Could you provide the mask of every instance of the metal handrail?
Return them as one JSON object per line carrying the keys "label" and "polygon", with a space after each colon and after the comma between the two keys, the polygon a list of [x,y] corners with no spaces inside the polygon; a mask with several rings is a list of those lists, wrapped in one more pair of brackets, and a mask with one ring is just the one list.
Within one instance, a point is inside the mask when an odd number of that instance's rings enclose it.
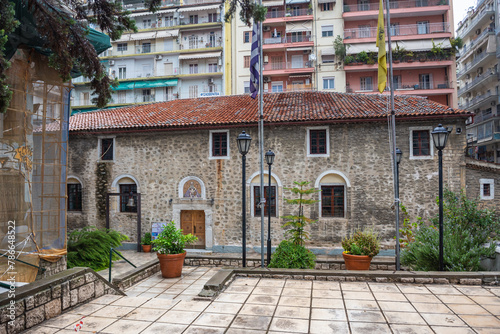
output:
{"label": "metal handrail", "polygon": [[[14,258],[13,261],[15,261],[25,264],[29,266],[36,267],[34,268],[41,269],[43,273],[44,272],[46,271],[46,268],[40,267],[24,261],[17,259],[19,258]],[[0,254],[2,256],[8,258],[8,256],[4,254]]]}
{"label": "metal handrail", "polygon": [[118,252],[115,249],[111,248],[110,249],[110,254],[109,271],[109,281],[111,284],[111,280],[112,262],[112,256],[113,252],[123,259],[128,263],[131,265],[135,268],[137,268],[136,266],[129,261]]}

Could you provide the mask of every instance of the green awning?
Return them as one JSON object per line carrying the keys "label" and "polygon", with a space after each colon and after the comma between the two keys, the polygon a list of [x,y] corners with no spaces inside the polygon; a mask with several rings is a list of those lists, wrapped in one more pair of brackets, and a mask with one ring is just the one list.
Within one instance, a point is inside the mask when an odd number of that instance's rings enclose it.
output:
{"label": "green awning", "polygon": [[118,87],[113,89],[116,90],[130,90],[138,88],[151,88],[176,86],[178,82],[178,79],[158,79],[156,80],[148,80],[136,81],[120,82]]}

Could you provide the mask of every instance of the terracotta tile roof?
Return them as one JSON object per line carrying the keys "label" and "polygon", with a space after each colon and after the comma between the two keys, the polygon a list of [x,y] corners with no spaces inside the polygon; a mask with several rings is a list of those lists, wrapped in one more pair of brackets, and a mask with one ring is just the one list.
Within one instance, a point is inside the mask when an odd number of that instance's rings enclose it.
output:
{"label": "terracotta tile roof", "polygon": [[[119,129],[201,127],[246,124],[256,124],[258,120],[258,99],[253,99],[248,95],[234,95],[208,98],[182,99],[166,102],[161,102],[144,105],[137,105],[76,114],[70,118],[70,131],[93,131]],[[313,122],[351,120],[372,120],[378,118],[382,119],[387,116],[388,95],[376,95],[341,93],[315,92],[292,92],[290,93],[272,93],[264,95],[264,121],[273,123],[306,121]],[[395,96],[396,116],[442,116],[446,115],[462,117],[469,114],[466,110],[454,109],[418,96]]]}

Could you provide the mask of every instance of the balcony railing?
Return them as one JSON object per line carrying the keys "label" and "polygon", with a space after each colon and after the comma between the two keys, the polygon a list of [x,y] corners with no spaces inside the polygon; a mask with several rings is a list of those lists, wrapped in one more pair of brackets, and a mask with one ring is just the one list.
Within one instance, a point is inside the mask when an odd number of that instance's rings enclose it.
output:
{"label": "balcony railing", "polygon": [[155,95],[148,95],[136,94],[134,99],[136,103],[137,102],[155,102]]}
{"label": "balcony railing", "polygon": [[[443,5],[447,5],[449,4],[448,0],[414,0],[412,1],[390,1],[389,3],[390,9],[398,9],[413,8],[433,6]],[[373,3],[353,4],[344,4],[344,12],[369,11],[379,11],[379,2],[371,2]],[[384,3],[384,8],[386,8],[385,1]]]}
{"label": "balcony railing", "polygon": [[301,62],[277,62],[265,63],[264,66],[264,71],[273,71],[278,70],[293,69],[297,69],[312,68],[313,66],[311,62],[309,61],[303,61]]}
{"label": "balcony railing", "polygon": [[[475,18],[469,22],[468,26],[458,34],[458,37],[463,38],[473,29],[477,29],[476,24],[482,19],[486,16],[489,15],[494,14],[495,10],[493,6],[489,5],[483,8],[480,12],[476,14]],[[459,25],[460,27],[460,22]]]}
{"label": "balcony railing", "polygon": [[312,9],[304,8],[299,9],[282,11],[268,11],[266,15],[266,19],[278,18],[287,17],[294,17],[301,16],[312,15]]}
{"label": "balcony railing", "polygon": [[463,94],[477,85],[485,80],[489,79],[493,77],[498,78],[498,73],[494,71],[487,71],[487,72],[480,75],[475,78],[470,82],[466,82],[464,87],[458,90],[458,94],[459,96]]}
{"label": "balcony railing", "polygon": [[135,53],[138,54],[143,54],[152,53],[156,52],[156,45],[140,45],[135,47]]}
{"label": "balcony railing", "polygon": [[[132,10],[134,10],[145,9],[146,7],[144,2],[135,2],[137,3],[126,4],[122,4],[123,9],[131,11]],[[180,5],[180,0],[162,0],[160,4],[160,7],[164,7]],[[210,2],[214,2],[216,1],[212,1]]]}
{"label": "balcony railing", "polygon": [[492,94],[490,90],[489,92],[486,93],[475,97],[467,102],[463,103],[464,104],[459,104],[459,108],[465,109],[470,108],[475,105],[481,103],[490,97],[493,96],[497,97],[497,95],[496,94]]}
{"label": "balcony railing", "polygon": [[[394,86],[396,91],[402,91],[425,90],[431,90],[448,89],[453,87],[449,82],[445,81],[439,82],[433,81],[431,82],[411,82],[395,83]],[[363,85],[359,84],[353,85],[348,82],[347,85],[348,87],[347,92],[369,92],[378,91],[375,83],[367,84]],[[388,90],[388,88],[385,89]]]}
{"label": "balcony railing", "polygon": [[313,41],[313,36],[309,35],[300,35],[294,36],[288,35],[290,36],[265,38],[264,40],[264,44],[275,44],[290,43],[309,42]]}
{"label": "balcony railing", "polygon": [[477,45],[481,42],[483,41],[484,37],[490,35],[490,34],[495,32],[495,30],[496,29],[488,27],[490,28],[485,29],[477,38],[469,43],[469,45],[464,45],[464,46],[460,51],[459,56],[462,57]]}
{"label": "balcony railing", "polygon": [[496,116],[492,113],[494,112],[490,112],[486,114],[483,114],[483,111],[480,112],[476,113],[476,114],[474,117],[474,123],[477,123],[485,121],[490,119]]}
{"label": "balcony railing", "polygon": [[[278,92],[285,92],[304,91],[311,91],[315,89],[313,85],[311,84],[287,84],[287,86],[280,89]],[[273,90],[270,84],[269,83],[268,89],[264,89],[265,92],[273,92]]]}
{"label": "balcony railing", "polygon": [[187,5],[202,4],[214,3],[218,3],[223,2],[220,0],[184,0],[183,3],[183,5]]}
{"label": "balcony railing", "polygon": [[[396,26],[391,29],[392,36],[398,36],[421,35],[441,33],[450,33],[450,24],[446,22],[441,23],[416,24],[408,25],[402,25]],[[377,33],[377,27],[371,27],[365,28],[344,29],[344,39],[369,38],[375,38]]]}
{"label": "balcony railing", "polygon": [[491,56],[495,56],[495,53],[489,53],[485,51],[474,57],[472,61],[466,64],[464,64],[462,70],[460,70],[457,74],[458,77],[461,77],[463,75],[473,67],[477,64],[479,63],[488,56],[493,55]]}

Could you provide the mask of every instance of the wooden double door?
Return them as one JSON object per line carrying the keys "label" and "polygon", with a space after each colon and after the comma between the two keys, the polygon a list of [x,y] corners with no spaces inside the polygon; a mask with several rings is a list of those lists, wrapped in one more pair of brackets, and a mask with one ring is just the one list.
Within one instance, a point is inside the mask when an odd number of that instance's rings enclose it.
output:
{"label": "wooden double door", "polygon": [[205,242],[205,212],[202,210],[181,210],[181,229],[183,230],[183,234],[192,234],[199,238],[196,243],[189,247],[200,249],[204,249],[206,247]]}

